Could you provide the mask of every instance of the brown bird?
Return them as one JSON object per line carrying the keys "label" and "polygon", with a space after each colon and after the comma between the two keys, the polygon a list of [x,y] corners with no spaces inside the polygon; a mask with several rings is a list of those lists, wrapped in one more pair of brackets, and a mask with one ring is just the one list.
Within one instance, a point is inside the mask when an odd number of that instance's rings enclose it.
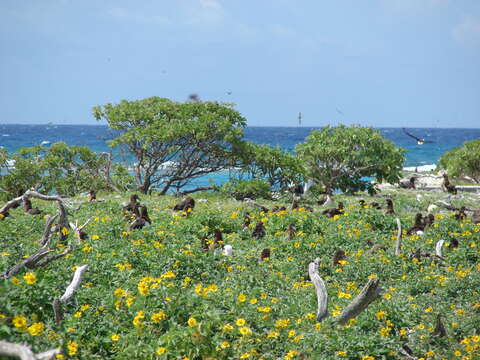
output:
{"label": "brown bird", "polygon": [[330,218],[334,217],[336,215],[340,215],[342,214],[344,209],[344,205],[343,202],[338,202],[338,206],[337,208],[333,208],[327,209],[322,212],[323,215],[325,215]]}
{"label": "brown bird", "polygon": [[141,229],[146,226],[151,225],[151,219],[149,218],[148,211],[146,206],[143,205],[139,207],[139,211],[138,214],[132,224],[130,224],[129,229],[130,231],[136,229]]}
{"label": "brown bird", "polygon": [[195,205],[195,200],[191,197],[186,197],[184,200],[174,206],[173,210],[176,211],[182,211],[186,213],[187,215],[194,209]]}
{"label": "brown bird", "polygon": [[276,213],[278,212],[285,211],[286,209],[286,207],[285,206],[277,207],[279,206],[274,206],[271,210],[272,213]]}
{"label": "brown bird", "polygon": [[376,209],[379,210],[381,209],[381,207],[379,203],[377,202],[371,202],[370,205],[371,207]]}
{"label": "brown bird", "polygon": [[451,249],[453,249],[458,248],[459,244],[459,243],[458,239],[454,238],[451,238],[449,242],[448,248]]}
{"label": "brown bird", "polygon": [[428,214],[427,216],[423,218],[424,226],[425,228],[434,224],[435,218],[433,214]]}
{"label": "brown bird", "polygon": [[416,215],[414,224],[412,228],[411,228],[407,231],[407,235],[412,235],[417,233],[417,231],[423,231],[425,226],[423,221],[423,217],[421,213],[417,213]]}
{"label": "brown bird", "polygon": [[96,191],[92,189],[93,190],[90,190],[88,194],[89,196],[89,202],[96,202],[98,201],[96,197]]}
{"label": "brown bird", "polygon": [[296,233],[296,227],[294,222],[293,222],[289,224],[287,231],[287,236],[288,240],[292,240],[295,237]]}
{"label": "brown bird", "polygon": [[447,174],[443,174],[443,178],[442,189],[446,192],[453,194],[457,194],[457,190],[455,186],[456,185],[451,184],[450,182]]}
{"label": "brown bird", "polygon": [[30,215],[40,215],[44,214],[44,212],[36,208],[33,208],[32,205],[31,201],[28,199],[24,199],[24,212]]}
{"label": "brown bird", "polygon": [[388,199],[386,200],[387,204],[386,214],[395,214],[395,212],[393,206],[393,201],[390,199]]}
{"label": "brown bird", "polygon": [[346,255],[344,250],[341,249],[337,249],[334,254],[332,262],[332,265],[335,266],[339,265],[342,260],[346,259]]}
{"label": "brown bird", "polygon": [[465,210],[466,212],[466,208],[467,207],[463,206],[456,212],[455,216],[455,220],[456,219],[460,221],[463,221],[467,216]]}
{"label": "brown bird", "polygon": [[264,237],[266,233],[265,230],[264,225],[262,221],[259,221],[256,225],[254,230],[252,234],[252,237],[259,239]]}
{"label": "brown bird", "polygon": [[249,228],[249,226],[251,222],[251,220],[249,212],[246,212],[243,219],[243,228],[244,230]]}
{"label": "brown bird", "polygon": [[264,248],[266,249],[263,249],[261,253],[260,258],[259,260],[261,261],[265,261],[265,259],[269,259],[271,256],[271,250],[268,248]]}
{"label": "brown bird", "polygon": [[133,213],[138,206],[140,206],[139,199],[140,201],[140,199],[137,194],[132,194],[130,197],[130,202],[125,206],[123,208],[124,211],[129,211]]}
{"label": "brown bird", "polygon": [[415,183],[416,179],[415,177],[411,177],[408,182],[400,182],[399,186],[400,188],[409,189],[416,189],[416,187]]}

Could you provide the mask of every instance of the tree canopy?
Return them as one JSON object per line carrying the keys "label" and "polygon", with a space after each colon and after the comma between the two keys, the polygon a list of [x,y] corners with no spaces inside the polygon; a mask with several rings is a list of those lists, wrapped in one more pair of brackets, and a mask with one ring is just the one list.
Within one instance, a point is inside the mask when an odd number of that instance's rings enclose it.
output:
{"label": "tree canopy", "polygon": [[335,127],[328,126],[319,131],[312,131],[311,135],[307,137],[306,142],[296,146],[295,150],[304,164],[307,177],[324,187],[324,191],[331,194],[336,188],[345,192],[366,191],[373,191],[371,184],[366,178],[373,177],[379,182],[386,181],[393,183],[398,182],[404,159],[404,150],[396,146],[390,141],[384,138],[379,131],[369,127],[351,126],[342,125]]}
{"label": "tree canopy", "polygon": [[473,179],[476,183],[480,183],[480,139],[465,142],[463,146],[452,149],[444,153],[439,161],[440,167],[446,169],[449,175],[456,177],[463,177],[467,176]]}
{"label": "tree canopy", "polygon": [[133,101],[122,100],[119,104],[109,104],[93,107],[93,113],[97,120],[105,119],[111,128],[120,131],[120,135],[111,142],[111,146],[124,146],[136,158],[133,167],[136,184],[140,192],[147,193],[154,185],[163,194],[173,187],[178,190],[197,177],[231,167],[236,161],[236,150],[241,143],[246,120],[228,103],[190,101],[182,103],[159,97],[152,97],[141,100]]}

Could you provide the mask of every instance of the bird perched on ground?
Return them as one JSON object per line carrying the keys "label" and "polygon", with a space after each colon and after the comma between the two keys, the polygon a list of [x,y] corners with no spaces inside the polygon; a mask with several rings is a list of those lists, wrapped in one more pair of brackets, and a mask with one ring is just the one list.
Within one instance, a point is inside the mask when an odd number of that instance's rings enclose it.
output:
{"label": "bird perched on ground", "polygon": [[176,211],[181,211],[186,213],[187,215],[194,209],[195,205],[195,200],[191,197],[186,197],[184,200],[174,206],[173,210]]}
{"label": "bird perched on ground", "polygon": [[449,242],[448,248],[451,249],[453,249],[458,248],[459,244],[459,243],[458,239],[454,238],[451,238]]}
{"label": "bird perched on ground", "polygon": [[393,201],[390,199],[388,199],[386,200],[387,204],[386,214],[395,214],[395,212],[393,206]]}
{"label": "bird perched on ground", "polygon": [[89,196],[89,202],[97,202],[96,193],[96,191],[94,190],[90,190],[88,194]]}
{"label": "bird perched on ground", "polygon": [[138,207],[139,210],[135,220],[130,224],[129,229],[130,231],[136,229],[141,229],[146,226],[151,225],[152,221],[149,217],[147,208],[144,204]]}
{"label": "bird perched on ground", "polygon": [[463,206],[454,214],[456,220],[463,221],[467,216],[466,212],[466,208],[467,207]]}
{"label": "bird perched on ground", "polygon": [[272,213],[276,213],[278,212],[285,211],[286,209],[286,207],[285,206],[277,207],[279,206],[274,206],[271,210]]}
{"label": "bird perched on ground", "polygon": [[423,218],[424,226],[425,228],[429,226],[432,226],[434,223],[435,218],[433,214],[429,213],[431,214],[429,214]]}
{"label": "bird perched on ground", "polygon": [[265,261],[265,259],[269,259],[271,255],[271,251],[270,248],[267,248],[263,249],[260,255],[260,256],[259,260],[261,261]]}
{"label": "bird perched on ground", "polygon": [[381,207],[379,203],[377,202],[371,202],[370,205],[371,207],[376,209],[379,210],[381,209]]}
{"label": "bird perched on ground", "polygon": [[457,190],[455,186],[456,185],[451,184],[447,174],[443,174],[443,178],[442,187],[443,191],[456,195],[457,194]]}
{"label": "bird perched on ground", "polygon": [[294,222],[293,222],[289,224],[287,231],[287,239],[290,240],[294,238],[296,234],[296,227]]}
{"label": "bird perched on ground", "polygon": [[312,212],[314,211],[313,208],[312,208],[308,206],[302,205],[299,204],[299,200],[293,200],[292,205],[292,210],[298,209],[301,208],[305,209],[307,211]]}
{"label": "bird perched on ground", "polygon": [[243,219],[243,228],[244,230],[249,228],[249,226],[251,222],[251,220],[249,212],[246,212]]}
{"label": "bird perched on ground", "polygon": [[330,218],[334,217],[336,215],[340,215],[342,214],[344,210],[344,206],[343,202],[338,202],[338,204],[337,208],[333,208],[327,209],[322,212],[323,215],[325,215]]}
{"label": "bird perched on ground", "polygon": [[346,255],[344,250],[340,249],[337,249],[334,254],[332,261],[332,265],[335,266],[339,265],[341,261],[346,259]]}
{"label": "bird perched on ground", "polygon": [[425,227],[423,220],[423,217],[421,213],[417,213],[415,217],[415,221],[413,227],[411,228],[407,231],[407,235],[411,235],[415,234],[419,231],[423,231]]}
{"label": "bird perched on ground", "polygon": [[262,221],[259,221],[256,225],[254,230],[252,234],[252,237],[259,239],[264,237],[266,233],[265,230],[264,225]]}
{"label": "bird perched on ground", "polygon": [[408,189],[416,189],[416,183],[415,185],[416,178],[411,176],[408,182],[402,181],[399,183],[399,187],[401,188]]}
{"label": "bird perched on ground", "polygon": [[31,201],[27,198],[24,200],[23,208],[24,206],[24,212],[30,215],[43,215],[44,213],[44,212],[36,208],[33,208],[32,205]]}
{"label": "bird perched on ground", "polygon": [[139,199],[140,201],[140,199],[137,194],[133,194],[130,196],[130,200],[128,204],[123,207],[123,209],[125,212],[129,212],[127,211],[134,213],[136,208],[138,208],[140,205]]}

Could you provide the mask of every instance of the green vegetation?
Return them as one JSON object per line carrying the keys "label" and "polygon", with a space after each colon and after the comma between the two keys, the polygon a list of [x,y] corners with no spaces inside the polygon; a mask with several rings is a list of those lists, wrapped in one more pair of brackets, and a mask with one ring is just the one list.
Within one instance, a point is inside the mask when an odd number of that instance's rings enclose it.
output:
{"label": "green vegetation", "polygon": [[[55,253],[63,251],[68,244],[73,247],[71,254],[40,268],[26,269],[10,280],[0,280],[0,339],[31,344],[35,353],[61,345],[63,358],[100,359],[339,359],[363,360],[403,358],[398,351],[407,344],[419,359],[478,359],[480,348],[480,303],[478,290],[480,283],[480,227],[467,220],[458,221],[449,213],[437,213],[434,227],[427,229],[424,236],[406,236],[405,232],[413,223],[414,214],[445,195],[423,192],[421,201],[415,200],[415,192],[399,191],[393,193],[397,215],[388,215],[371,207],[361,208],[356,197],[338,196],[346,204],[344,213],[331,219],[321,215],[321,207],[312,213],[300,209],[266,213],[221,195],[198,194],[196,207],[188,217],[170,210],[179,198],[142,195],[140,201],[148,206],[153,223],[150,227],[128,233],[121,206],[129,194],[99,194],[106,202],[83,204],[79,211],[72,211],[71,219],[82,223],[92,215],[94,220],[85,229],[90,236],[81,242],[70,234],[67,244],[54,235],[50,247]],[[44,218],[25,215],[20,208],[10,210],[11,217],[0,221],[0,269],[4,271],[38,249],[44,226]],[[379,277],[383,293],[356,318],[344,326],[336,325],[335,318],[358,293],[370,277]],[[316,297],[308,277],[307,264],[317,257],[321,260],[319,271],[326,284],[329,296],[329,317],[321,323],[316,322]],[[74,267],[88,264],[82,284],[71,302],[64,307],[64,319],[60,325],[55,324],[51,303],[53,299],[61,295],[72,278]],[[229,257],[203,250],[199,237],[206,236],[213,241],[213,229],[222,230],[224,243],[233,245],[233,256]],[[418,249],[431,254],[438,239],[448,240],[443,249],[444,262],[428,256],[413,260],[407,255]],[[395,256],[393,251],[396,235],[395,216],[400,218],[405,229],[401,256]],[[441,315],[448,335],[442,337],[433,336],[437,314]],[[258,221],[265,223],[266,235],[263,239],[253,239],[250,234]],[[346,251],[346,259],[337,266],[332,266],[332,256],[339,247]],[[34,200],[34,206],[54,214],[55,204]],[[248,210],[253,220],[248,230],[242,230],[243,216]],[[293,222],[297,225],[296,235],[289,241],[286,235],[287,226]],[[270,208],[274,205],[289,205],[290,198],[277,202],[256,200]],[[476,203],[467,196],[455,205],[474,207]],[[268,261],[257,261],[264,248],[272,249]],[[447,247],[454,236],[460,243],[454,250]],[[383,246],[374,254],[370,254],[373,244]],[[371,201],[385,202],[383,197],[373,197]],[[87,199],[75,198],[76,203]]]}
{"label": "green vegetation", "polygon": [[295,149],[306,170],[307,176],[316,183],[323,186],[325,192],[331,194],[336,188],[345,192],[374,191],[373,185],[364,177],[375,177],[377,182],[385,181],[396,184],[400,178],[404,157],[404,150],[395,146],[392,142],[384,138],[379,131],[371,128],[354,126],[350,127],[341,125],[336,127],[328,126],[319,131],[312,131],[311,135],[307,137],[306,142],[298,145]]}
{"label": "green vegetation", "polygon": [[475,183],[480,183],[480,139],[470,141],[465,142],[463,146],[452,149],[444,153],[444,155],[440,158],[439,163],[440,167],[446,169],[449,175],[458,178],[469,176]]}
{"label": "green vegetation", "polygon": [[0,167],[7,167],[7,161],[13,162],[14,166],[10,166],[6,174],[0,176],[0,199],[7,200],[20,195],[26,190],[33,187],[44,193],[54,192],[62,195],[71,196],[90,189],[119,191],[129,188],[132,181],[125,168],[119,164],[112,164],[109,153],[97,154],[85,146],[68,146],[62,142],[58,142],[47,148],[41,146],[21,148],[17,153],[9,154],[4,150],[0,155]]}
{"label": "green vegetation", "polygon": [[164,98],[152,97],[136,101],[123,100],[117,105],[110,104],[94,107],[93,112],[97,120],[106,119],[110,128],[121,131],[120,135],[111,142],[111,147],[124,146],[137,160],[133,166],[137,188],[143,193],[148,193],[154,186],[163,195],[171,188],[179,190],[197,177],[233,167],[238,156],[236,149],[241,145],[246,120],[228,104],[213,102],[195,102],[178,103]]}

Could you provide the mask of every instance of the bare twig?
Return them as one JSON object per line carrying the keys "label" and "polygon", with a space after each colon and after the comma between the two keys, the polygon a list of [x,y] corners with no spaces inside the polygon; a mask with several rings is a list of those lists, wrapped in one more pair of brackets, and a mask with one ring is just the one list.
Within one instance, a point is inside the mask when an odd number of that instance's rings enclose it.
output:
{"label": "bare twig", "polygon": [[39,241],[40,245],[44,246],[48,245],[52,233],[51,230],[52,226],[58,215],[53,215],[55,216],[49,216],[47,220],[43,235],[41,240]]}
{"label": "bare twig", "polygon": [[321,322],[325,318],[328,316],[328,295],[325,284],[319,274],[318,270],[318,266],[320,262],[319,257],[309,264],[309,275],[312,282],[315,286],[318,304],[317,313],[317,322]]}

